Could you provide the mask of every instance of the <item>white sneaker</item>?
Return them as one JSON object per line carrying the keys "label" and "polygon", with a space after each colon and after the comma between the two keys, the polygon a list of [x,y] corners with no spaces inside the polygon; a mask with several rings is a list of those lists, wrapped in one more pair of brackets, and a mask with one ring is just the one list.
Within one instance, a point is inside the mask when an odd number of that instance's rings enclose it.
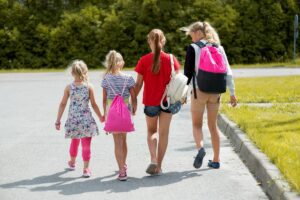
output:
{"label": "white sneaker", "polygon": [[83,170],[83,175],[81,175],[85,178],[89,178],[91,176],[91,172],[89,168],[87,168]]}

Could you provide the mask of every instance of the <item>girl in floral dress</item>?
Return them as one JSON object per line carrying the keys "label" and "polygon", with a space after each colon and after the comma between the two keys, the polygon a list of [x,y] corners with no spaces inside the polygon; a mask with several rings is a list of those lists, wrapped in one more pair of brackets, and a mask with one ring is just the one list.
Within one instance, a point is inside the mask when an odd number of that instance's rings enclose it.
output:
{"label": "girl in floral dress", "polygon": [[99,118],[102,123],[104,121],[104,117],[101,113],[99,108],[95,101],[94,92],[93,86],[88,82],[88,78],[87,74],[88,70],[87,66],[82,60],[76,60],[71,63],[71,72],[74,80],[71,84],[67,85],[64,91],[64,94],[59,107],[57,118],[55,125],[57,130],[61,130],[60,129],[61,122],[60,121],[66,106],[67,102],[70,96],[70,105],[69,110],[68,117],[65,124],[65,138],[71,138],[71,143],[69,152],[70,154],[70,160],[68,164],[70,170],[75,170],[75,162],[78,151],[78,147],[81,140],[82,150],[82,156],[84,164],[83,173],[83,177],[91,177],[91,172],[89,168],[89,164],[91,153],[90,149],[91,141],[92,137],[99,134],[99,130],[90,110],[89,105],[90,101],[93,109]]}

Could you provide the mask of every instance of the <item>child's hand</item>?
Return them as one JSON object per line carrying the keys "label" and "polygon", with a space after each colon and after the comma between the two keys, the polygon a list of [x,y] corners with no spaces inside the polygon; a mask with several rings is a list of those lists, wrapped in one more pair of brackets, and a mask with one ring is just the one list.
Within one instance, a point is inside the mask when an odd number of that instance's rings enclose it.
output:
{"label": "child's hand", "polygon": [[132,115],[136,115],[137,105],[133,105],[132,108]]}
{"label": "child's hand", "polygon": [[237,100],[235,96],[236,95],[232,95],[231,97],[230,95],[230,103],[232,107],[235,107],[237,104]]}
{"label": "child's hand", "polygon": [[103,114],[100,118],[100,122],[102,123],[105,122],[105,116]]}
{"label": "child's hand", "polygon": [[56,122],[55,125],[56,130],[60,130],[60,127],[61,123],[60,122]]}

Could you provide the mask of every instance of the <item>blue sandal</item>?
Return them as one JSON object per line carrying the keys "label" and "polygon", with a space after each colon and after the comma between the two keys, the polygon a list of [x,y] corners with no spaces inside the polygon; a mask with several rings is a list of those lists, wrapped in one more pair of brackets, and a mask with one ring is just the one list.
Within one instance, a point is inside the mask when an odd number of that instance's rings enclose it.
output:
{"label": "blue sandal", "polygon": [[220,163],[218,162],[214,162],[211,160],[209,160],[208,165],[208,167],[216,169],[220,168]]}

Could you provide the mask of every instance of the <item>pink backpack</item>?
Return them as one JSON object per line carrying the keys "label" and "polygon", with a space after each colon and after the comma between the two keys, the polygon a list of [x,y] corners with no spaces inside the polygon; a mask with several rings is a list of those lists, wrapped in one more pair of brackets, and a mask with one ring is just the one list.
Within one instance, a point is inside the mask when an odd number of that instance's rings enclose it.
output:
{"label": "pink backpack", "polygon": [[227,69],[227,67],[222,54],[221,53],[215,46],[209,46],[207,45],[201,49],[200,61],[199,62],[198,68],[203,70],[203,71],[215,73],[226,73]]}
{"label": "pink backpack", "polygon": [[226,85],[227,67],[227,63],[226,63],[222,53],[216,44],[204,44],[201,42],[196,44],[201,48],[200,55],[200,57],[198,66],[197,81],[198,88],[203,92],[210,93],[214,93],[218,94],[226,92]]}
{"label": "pink backpack", "polygon": [[106,78],[108,84],[111,89],[115,95],[115,96],[111,105],[108,112],[107,117],[105,124],[104,129],[107,132],[111,132],[115,133],[122,132],[131,132],[135,130],[134,125],[131,118],[131,114],[129,110],[127,105],[126,105],[122,96],[126,87],[127,82],[128,78],[125,79],[123,89],[121,94],[117,94],[110,83],[109,82],[108,78]]}

